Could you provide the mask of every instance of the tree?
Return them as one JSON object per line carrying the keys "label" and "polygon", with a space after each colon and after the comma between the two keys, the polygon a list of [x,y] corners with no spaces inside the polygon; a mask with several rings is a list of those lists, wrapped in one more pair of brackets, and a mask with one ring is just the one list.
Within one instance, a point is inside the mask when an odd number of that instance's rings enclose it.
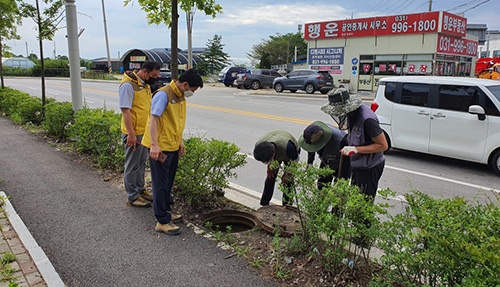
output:
{"label": "tree", "polygon": [[5,88],[4,83],[3,70],[2,66],[3,46],[3,40],[19,39],[20,38],[17,32],[17,26],[21,24],[22,17],[19,11],[16,1],[12,0],[0,0],[0,73],[1,89]]}
{"label": "tree", "polygon": [[222,36],[215,35],[212,39],[208,41],[206,46],[207,50],[200,55],[201,61],[197,66],[197,69],[204,71],[206,75],[211,75],[219,71],[223,68],[228,64],[229,64],[228,60],[229,56],[223,50],[224,44],[221,44]]}
{"label": "tree", "polygon": [[37,38],[39,42],[40,55],[41,73],[42,104],[44,107],[46,102],[44,65],[43,46],[43,40],[52,40],[57,29],[57,25],[64,19],[64,14],[63,16],[64,9],[60,9],[64,6],[64,0],[42,0],[47,6],[41,15],[40,11],[39,0],[36,0],[36,6],[26,3],[21,3],[21,9],[22,13],[33,20],[37,25],[37,31],[38,33]]}
{"label": "tree", "polygon": [[[178,17],[179,19],[178,10],[178,5],[179,3],[182,11],[191,11],[191,9],[195,7],[206,14],[215,18],[217,13],[222,13],[222,6],[215,3],[215,0],[136,0],[146,13],[148,21],[148,24],[158,24],[163,23],[171,30],[171,74],[173,79],[178,78]],[[126,6],[135,0],[124,0],[124,5]]]}
{"label": "tree", "polygon": [[273,65],[280,65],[285,63],[289,63],[294,59],[295,47],[297,47],[297,55],[307,55],[307,44],[302,35],[303,34],[299,33],[288,33],[283,35],[279,34],[270,37],[262,43],[253,46],[251,52],[246,54],[255,66],[261,68],[269,68]]}

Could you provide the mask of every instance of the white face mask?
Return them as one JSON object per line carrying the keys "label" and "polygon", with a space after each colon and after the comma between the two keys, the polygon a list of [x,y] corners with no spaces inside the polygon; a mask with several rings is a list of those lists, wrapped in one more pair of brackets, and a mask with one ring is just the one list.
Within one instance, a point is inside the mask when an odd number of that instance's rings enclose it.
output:
{"label": "white face mask", "polygon": [[187,91],[185,91],[184,94],[185,97],[188,98],[194,95],[194,92],[193,92],[189,90]]}

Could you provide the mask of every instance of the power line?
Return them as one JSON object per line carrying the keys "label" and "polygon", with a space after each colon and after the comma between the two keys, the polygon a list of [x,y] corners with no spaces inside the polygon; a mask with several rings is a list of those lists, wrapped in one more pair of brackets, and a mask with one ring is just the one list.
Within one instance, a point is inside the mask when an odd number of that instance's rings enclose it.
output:
{"label": "power line", "polygon": [[486,0],[482,2],[460,13],[464,13],[466,12],[474,9],[481,5],[486,3],[490,1],[491,0]]}
{"label": "power line", "polygon": [[[404,1],[401,2],[401,6],[400,4],[396,9],[392,10],[392,12],[390,13],[397,14],[402,13],[405,9],[406,8],[412,4],[415,0],[411,0],[409,3],[405,3]],[[400,8],[402,9],[396,10],[399,8]],[[404,5],[404,7],[402,8],[401,7]]]}
{"label": "power line", "polygon": [[372,11],[374,11],[379,8],[384,4],[386,4],[384,3],[390,0],[381,0],[377,5],[368,11],[366,12],[368,13]]}
{"label": "power line", "polygon": [[456,10],[462,7],[472,4],[474,2],[481,1],[479,0],[473,0],[471,1],[470,1],[466,3],[462,4],[447,10],[445,11],[451,11]]}

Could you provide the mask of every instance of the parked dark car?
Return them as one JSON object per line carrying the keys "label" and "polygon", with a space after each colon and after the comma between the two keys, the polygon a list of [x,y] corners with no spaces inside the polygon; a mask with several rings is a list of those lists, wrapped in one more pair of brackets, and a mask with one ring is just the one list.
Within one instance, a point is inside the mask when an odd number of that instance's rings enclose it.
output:
{"label": "parked dark car", "polygon": [[222,83],[227,87],[232,86],[236,78],[237,74],[242,73],[246,71],[246,68],[242,67],[235,66],[231,66],[225,68],[220,72],[218,77],[218,81]]}
{"label": "parked dark car", "polygon": [[273,87],[273,82],[275,78],[283,76],[274,70],[268,69],[254,69],[245,73],[241,73],[237,75],[235,82],[236,88],[243,88],[256,90],[260,88],[267,87]]}
{"label": "parked dark car", "polygon": [[160,71],[160,75],[157,79],[155,83],[156,84],[151,85],[151,91],[154,92],[158,89],[170,83],[172,79],[171,76],[171,72],[169,71],[162,70]]}
{"label": "parked dark car", "polygon": [[323,95],[327,93],[333,89],[333,78],[328,71],[323,71],[304,69],[299,69],[291,72],[285,76],[274,79],[273,86],[276,92],[281,92],[284,90],[289,90],[293,93],[299,90],[304,90],[307,94],[312,94],[316,91],[320,91]]}

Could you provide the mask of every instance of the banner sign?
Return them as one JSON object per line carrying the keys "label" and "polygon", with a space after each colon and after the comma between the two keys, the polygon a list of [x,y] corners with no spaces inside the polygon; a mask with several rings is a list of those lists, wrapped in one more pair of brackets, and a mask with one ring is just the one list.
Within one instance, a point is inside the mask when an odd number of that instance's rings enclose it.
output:
{"label": "banner sign", "polygon": [[478,46],[478,41],[469,40],[464,38],[439,34],[438,36],[437,53],[449,54],[466,56],[470,56],[474,57],[477,56]]}
{"label": "banner sign", "polygon": [[446,12],[435,11],[431,12],[410,14],[353,19],[342,20],[312,23],[306,23],[304,39],[309,40],[327,39],[374,36],[398,35],[424,33],[435,33],[440,32],[460,36],[465,36],[466,30],[466,18],[462,17]]}
{"label": "banner sign", "polygon": [[344,57],[344,47],[332,47],[328,48],[309,48],[308,63],[310,65],[343,65]]}

